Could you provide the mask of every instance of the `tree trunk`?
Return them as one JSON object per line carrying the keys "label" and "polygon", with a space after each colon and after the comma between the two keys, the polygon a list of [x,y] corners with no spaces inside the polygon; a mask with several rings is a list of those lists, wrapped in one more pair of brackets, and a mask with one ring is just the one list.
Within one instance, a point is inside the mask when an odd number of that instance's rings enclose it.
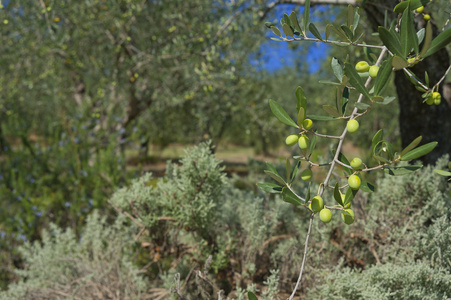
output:
{"label": "tree trunk", "polygon": [[[442,100],[440,105],[436,106],[434,105],[430,106],[423,102],[420,92],[416,89],[402,70],[395,73],[395,82],[400,108],[399,120],[401,133],[402,146],[405,147],[418,136],[423,136],[422,144],[434,141],[438,142],[437,147],[429,154],[419,159],[425,164],[433,164],[437,159],[445,154],[451,154],[451,100],[444,98],[449,95],[443,93],[443,88],[446,84],[441,84],[439,91],[442,95]],[[449,54],[444,48],[442,50],[427,58],[410,69],[423,81],[425,72],[429,74],[430,87],[437,83],[446,71],[449,65]],[[374,2],[367,1],[364,7],[366,13],[374,31],[377,31],[377,27],[384,23],[384,10],[390,7],[389,12],[399,1],[392,0],[385,0],[372,3]],[[418,29],[425,27],[426,23],[422,17],[419,15],[416,19]],[[439,33],[435,25],[433,25],[434,37]]]}

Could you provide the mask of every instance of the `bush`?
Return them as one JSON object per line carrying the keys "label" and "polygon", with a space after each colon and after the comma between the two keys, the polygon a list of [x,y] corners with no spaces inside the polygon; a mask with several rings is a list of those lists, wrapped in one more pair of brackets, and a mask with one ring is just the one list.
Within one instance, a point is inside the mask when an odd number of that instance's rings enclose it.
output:
{"label": "bush", "polygon": [[15,271],[20,278],[19,282],[10,285],[7,291],[0,293],[0,299],[36,299],[40,298],[51,299],[118,299],[139,299],[141,294],[146,290],[146,284],[142,277],[138,275],[139,269],[133,265],[131,255],[134,243],[133,234],[135,227],[127,225],[124,217],[119,217],[113,225],[108,224],[105,217],[100,217],[96,211],[87,218],[87,222],[80,239],[71,229],[64,231],[52,223],[49,231],[44,231],[42,235],[42,243],[27,243],[18,249],[26,263],[26,269]]}

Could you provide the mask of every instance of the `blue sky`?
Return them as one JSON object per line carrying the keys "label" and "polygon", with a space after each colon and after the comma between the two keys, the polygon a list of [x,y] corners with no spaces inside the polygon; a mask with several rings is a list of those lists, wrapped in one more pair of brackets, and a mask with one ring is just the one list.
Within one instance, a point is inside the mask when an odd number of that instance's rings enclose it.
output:
{"label": "blue sky", "polygon": [[[291,67],[300,62],[301,61],[307,61],[309,65],[309,72],[314,73],[318,71],[322,61],[326,55],[330,46],[323,43],[316,43],[308,42],[302,43],[301,47],[308,47],[308,52],[307,57],[301,57],[298,50],[289,48],[289,43],[285,42],[280,42],[271,40],[270,37],[276,37],[269,29],[267,35],[267,40],[260,48],[262,56],[258,61],[253,57],[250,58],[252,64],[268,71],[273,72],[285,67]],[[297,7],[294,5],[280,5],[275,8],[273,15],[278,19],[271,20],[280,27],[279,19],[283,17],[284,13],[290,14],[294,10],[300,20],[303,17],[304,7]],[[322,22],[319,18],[315,16],[315,11],[322,11],[331,9],[329,5],[323,6],[312,7],[310,11],[310,19],[314,22]]]}

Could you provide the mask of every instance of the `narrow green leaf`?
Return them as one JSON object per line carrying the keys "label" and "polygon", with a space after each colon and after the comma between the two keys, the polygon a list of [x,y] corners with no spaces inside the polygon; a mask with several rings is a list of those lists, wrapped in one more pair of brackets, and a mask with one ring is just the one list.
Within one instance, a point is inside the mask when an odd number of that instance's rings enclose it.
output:
{"label": "narrow green leaf", "polygon": [[339,36],[343,39],[346,40],[348,39],[346,35],[340,30],[338,29],[334,26],[332,26],[331,29],[333,31]]}
{"label": "narrow green leaf", "polygon": [[293,11],[292,11],[289,16],[291,23],[295,30],[299,30],[297,31],[302,32],[302,28],[301,30],[298,20],[298,19],[295,12]]}
{"label": "narrow green leaf", "polygon": [[415,53],[418,53],[418,41],[414,26],[412,13],[410,10],[410,5],[408,4],[402,15],[401,22],[400,31],[401,43],[402,57],[405,58],[410,52],[413,47],[415,49]]}
{"label": "narrow green leaf", "polygon": [[375,148],[378,143],[383,139],[383,129],[379,129],[381,130],[377,131],[375,135],[373,136],[372,141],[371,149],[373,154],[375,153]]}
{"label": "narrow green leaf", "polygon": [[363,31],[360,35],[356,36],[354,36],[354,38],[352,42],[355,43],[359,43],[362,38],[363,37],[365,33]]}
{"label": "narrow green leaf", "polygon": [[314,135],[311,140],[309,147],[309,159],[312,154],[316,145],[317,139],[317,137],[318,136]]}
{"label": "narrow green leaf", "polygon": [[309,26],[309,31],[318,39],[322,41],[324,41],[315,25],[312,23],[310,23]]}
{"label": "narrow green leaf", "polygon": [[257,183],[257,186],[262,190],[267,193],[281,193],[283,187],[276,184],[270,183]]}
{"label": "narrow green leaf", "polygon": [[286,36],[294,37],[294,34],[291,28],[288,24],[283,24],[282,28],[284,33],[285,33]]}
{"label": "narrow green leaf", "polygon": [[392,167],[388,167],[384,168],[384,172],[390,175],[395,176],[401,176],[409,174],[421,168],[423,166],[421,165],[408,165],[410,166]]}
{"label": "narrow green leaf", "polygon": [[278,173],[275,167],[271,164],[267,162],[266,161],[266,166],[268,170],[276,174],[278,174]]}
{"label": "narrow green leaf", "polygon": [[434,169],[434,172],[440,175],[445,176],[451,176],[451,172],[443,170],[438,169]]}
{"label": "narrow green leaf", "polygon": [[354,17],[354,21],[352,27],[353,32],[355,35],[355,32],[358,26],[360,18],[360,16],[358,12],[359,8],[357,7],[355,8]]}
{"label": "narrow green leaf", "polygon": [[380,39],[381,39],[383,43],[392,53],[401,57],[403,54],[400,40],[396,33],[392,31],[388,30],[384,27],[379,27],[378,30]]}
{"label": "narrow green leaf", "polygon": [[419,136],[413,140],[407,147],[402,150],[401,155],[402,156],[404,155],[415,148],[417,146],[418,146],[422,139],[422,136]]}
{"label": "narrow green leaf", "polygon": [[336,118],[340,117],[340,115],[336,109],[336,108],[333,107],[329,105],[322,105],[322,109],[331,116],[334,117],[338,117]]}
{"label": "narrow green leaf", "polygon": [[349,102],[349,91],[348,87],[344,87],[342,95],[342,115],[343,117],[346,113],[346,109]]}
{"label": "narrow green leaf", "polygon": [[341,116],[343,115],[342,106],[341,104],[342,100],[342,94],[340,88],[337,87],[336,90],[336,108],[340,115]]}
{"label": "narrow green leaf", "polygon": [[310,3],[310,0],[306,0],[304,6],[304,16],[303,20],[304,26],[304,31],[306,31],[307,30],[307,26],[309,22]]}
{"label": "narrow green leaf", "polygon": [[420,45],[423,41],[425,36],[425,32],[426,32],[425,28],[421,28],[418,32],[417,30],[416,36],[417,35],[418,42]]}
{"label": "narrow green leaf", "polygon": [[334,56],[332,59],[331,66],[335,76],[338,80],[341,83],[344,75],[342,67],[339,62]]}
{"label": "narrow green leaf", "polygon": [[401,156],[401,160],[404,161],[408,161],[416,159],[427,154],[433,150],[436,146],[439,143],[435,142],[430,142],[430,143],[423,145],[413,150],[412,150]]}
{"label": "narrow green leaf", "polygon": [[307,106],[307,100],[305,96],[304,90],[299,86],[296,89],[295,94],[297,99],[297,103],[296,108],[299,113],[300,108],[303,107],[304,109],[304,117],[305,119],[305,115]]}
{"label": "narrow green leaf", "polygon": [[371,98],[371,97],[363,82],[361,78],[353,66],[349,63],[345,63],[344,71],[346,75],[349,79],[349,81],[352,85],[352,86],[356,88],[358,92],[359,92],[365,96],[369,99]]}
{"label": "narrow green leaf", "polygon": [[302,106],[299,110],[298,114],[297,123],[300,126],[298,127],[302,127],[304,119],[305,119],[305,111],[303,107]]}
{"label": "narrow green leaf", "polygon": [[343,204],[343,206],[347,206],[354,198],[358,191],[359,190],[353,190],[355,189],[348,188],[346,192],[345,197]]}
{"label": "narrow green leaf", "polygon": [[386,141],[384,141],[384,146],[386,150],[386,152],[388,155],[391,161],[392,159],[393,161],[394,155],[394,150],[393,146],[390,142]]}
{"label": "narrow green leaf", "polygon": [[362,191],[371,193],[375,191],[375,186],[370,183],[366,181],[363,181],[360,187],[360,188]]}
{"label": "narrow green leaf", "polygon": [[451,41],[451,27],[441,33],[434,39],[432,41],[430,47],[423,56],[424,58],[429,56],[440,50],[442,48],[448,45]]}
{"label": "narrow green leaf", "polygon": [[339,205],[344,206],[343,202],[342,201],[341,194],[339,189],[339,185],[338,182],[337,182],[334,188],[334,198]]}
{"label": "narrow green leaf", "polygon": [[248,292],[248,300],[258,300],[258,299],[255,294],[249,291]]}
{"label": "narrow green leaf", "polygon": [[291,184],[294,180],[296,177],[299,170],[301,166],[301,162],[299,159],[295,166],[291,176],[290,183]]}
{"label": "narrow green leaf", "polygon": [[350,28],[344,25],[341,25],[341,28],[342,30],[345,34],[348,40],[351,42],[353,41],[353,38],[354,36]]}
{"label": "narrow green leaf", "polygon": [[429,76],[426,70],[425,73],[425,82],[426,86],[429,86]]}
{"label": "narrow green leaf", "polygon": [[[344,154],[340,152],[339,157],[338,155],[338,160],[343,163],[347,165],[350,165],[350,163],[348,159],[346,158]],[[350,175],[354,172],[352,170],[346,167],[340,165],[348,175]]]}
{"label": "narrow green leaf", "polygon": [[308,115],[308,119],[309,118],[313,120],[320,121],[325,121],[338,120],[338,118],[331,117],[329,116],[313,115]]}
{"label": "narrow green leaf", "polygon": [[286,24],[290,26],[292,26],[291,20],[287,14],[285,13],[284,12],[284,16],[285,24]]}
{"label": "narrow green leaf", "polygon": [[291,166],[290,162],[288,158],[286,158],[286,182],[289,182],[291,175]]}
{"label": "narrow green leaf", "polygon": [[355,103],[355,107],[356,107],[360,110],[364,110],[369,109],[367,108],[371,106],[365,103],[357,102]]}
{"label": "narrow green leaf", "polygon": [[393,153],[393,151],[390,152],[389,148],[388,150],[389,145],[387,145],[388,142],[382,140],[377,143],[374,149],[374,157],[378,160],[385,162],[389,162],[389,159],[392,159],[392,155],[389,153]]}
{"label": "narrow green leaf", "polygon": [[307,202],[309,200],[311,195],[310,191],[311,187],[311,181],[310,181],[308,186],[306,198],[305,198]]}
{"label": "narrow green leaf", "polygon": [[353,6],[349,4],[348,6],[347,13],[347,26],[350,27],[353,25],[354,19],[354,8]]}
{"label": "narrow green leaf", "polygon": [[295,127],[295,128],[299,128],[298,126],[291,118],[281,106],[276,101],[270,100],[269,102],[271,110],[278,120],[282,122],[284,124]]}
{"label": "narrow green leaf", "polygon": [[272,28],[270,27],[274,26],[276,25],[272,22],[265,22],[264,25],[268,28]]}
{"label": "narrow green leaf", "polygon": [[274,26],[272,27],[271,28],[272,32],[277,36],[282,37],[279,29],[275,26]]}
{"label": "narrow green leaf", "polygon": [[395,55],[393,58],[392,63],[392,65],[395,70],[398,70],[409,67],[407,61],[403,58]]}
{"label": "narrow green leaf", "polygon": [[334,26],[331,24],[327,24],[326,27],[325,35],[325,39],[326,41],[329,40],[331,28],[332,27]]}
{"label": "narrow green leaf", "polygon": [[270,176],[275,180],[283,185],[286,185],[286,183],[281,176],[277,174],[267,170],[263,171]]}
{"label": "narrow green leaf", "polygon": [[383,98],[383,101],[377,102],[377,104],[386,105],[390,103],[396,99],[396,97],[392,97],[386,96],[388,97]]}
{"label": "narrow green leaf", "polygon": [[302,205],[303,203],[289,188],[285,187],[282,190],[282,197],[283,201],[293,204],[298,205]]}
{"label": "narrow green leaf", "polygon": [[431,45],[433,36],[432,26],[430,22],[427,22],[425,33],[425,38],[423,46],[421,51],[419,55],[421,56],[419,57],[424,57],[424,55],[429,49]]}

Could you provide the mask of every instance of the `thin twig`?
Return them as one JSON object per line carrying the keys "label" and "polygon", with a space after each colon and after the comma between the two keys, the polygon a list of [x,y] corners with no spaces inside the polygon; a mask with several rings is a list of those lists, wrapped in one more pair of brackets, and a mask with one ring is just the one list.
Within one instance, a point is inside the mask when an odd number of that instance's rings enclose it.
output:
{"label": "thin twig", "polygon": [[299,276],[295,287],[289,299],[290,300],[292,300],[299,286],[302,279],[302,276],[304,268],[307,255],[308,246],[309,238],[311,231],[314,215],[314,213],[312,213],[310,218],[308,230],[305,242],[304,251],[304,255],[303,259]]}
{"label": "thin twig", "polygon": [[436,86],[440,85],[441,83],[446,77],[450,71],[451,69],[451,65],[450,65],[443,76],[442,77],[437,83]]}

